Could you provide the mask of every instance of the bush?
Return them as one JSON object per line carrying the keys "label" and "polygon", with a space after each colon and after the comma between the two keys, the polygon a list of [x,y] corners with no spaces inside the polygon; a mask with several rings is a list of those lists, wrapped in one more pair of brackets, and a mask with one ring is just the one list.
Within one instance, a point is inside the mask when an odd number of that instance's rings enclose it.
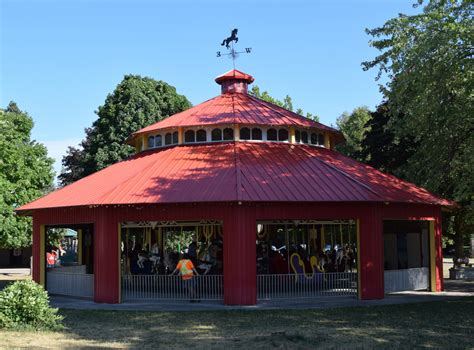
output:
{"label": "bush", "polygon": [[0,328],[31,328],[45,330],[57,330],[63,327],[61,322],[63,317],[57,314],[58,310],[49,306],[49,298],[47,293],[42,286],[32,281],[18,281],[8,286],[0,292]]}

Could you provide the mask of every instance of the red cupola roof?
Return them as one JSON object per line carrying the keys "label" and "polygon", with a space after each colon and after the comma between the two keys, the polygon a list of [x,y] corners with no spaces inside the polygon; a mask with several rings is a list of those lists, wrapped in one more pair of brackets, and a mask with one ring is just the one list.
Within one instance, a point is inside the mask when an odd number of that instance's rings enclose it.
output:
{"label": "red cupola roof", "polygon": [[254,78],[250,75],[234,69],[223,74],[217,77],[215,80],[221,87],[221,91],[223,94],[228,93],[242,93],[246,94],[248,89],[248,85],[254,81]]}

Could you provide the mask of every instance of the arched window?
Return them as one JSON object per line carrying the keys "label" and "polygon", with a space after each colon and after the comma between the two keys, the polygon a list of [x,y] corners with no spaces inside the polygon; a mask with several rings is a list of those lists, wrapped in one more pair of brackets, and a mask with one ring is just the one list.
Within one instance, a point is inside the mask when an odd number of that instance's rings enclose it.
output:
{"label": "arched window", "polygon": [[307,144],[308,142],[308,133],[306,131],[302,131],[304,132],[301,132],[301,139],[304,144]]}
{"label": "arched window", "polygon": [[207,135],[206,130],[202,129],[201,129],[196,132],[196,141],[199,142],[206,142],[207,140]]}
{"label": "arched window", "polygon": [[177,144],[179,139],[178,133],[176,130],[174,133],[173,131],[172,142],[173,144]]}
{"label": "arched window", "polygon": [[195,134],[194,130],[187,130],[185,133],[185,143],[190,143],[195,142]]}
{"label": "arched window", "polygon": [[250,129],[246,127],[240,129],[240,139],[243,140],[250,140],[251,136],[250,133]]}
{"label": "arched window", "polygon": [[310,140],[311,144],[316,145],[317,145],[318,141],[318,135],[315,133],[311,133]]}
{"label": "arched window", "polygon": [[215,128],[217,129],[213,129],[211,133],[211,140],[214,141],[221,141],[222,139],[222,133],[221,129]]}
{"label": "arched window", "polygon": [[154,145],[155,140],[154,136],[149,136],[148,139],[148,148],[152,148],[155,147],[155,143]]}
{"label": "arched window", "polygon": [[262,130],[259,128],[253,128],[252,131],[252,140],[262,140]]}
{"label": "arched window", "polygon": [[165,145],[170,145],[172,142],[172,134],[170,133],[166,133],[165,136]]}
{"label": "arched window", "polygon": [[277,141],[278,139],[278,137],[277,130],[272,128],[267,130],[267,140],[272,141]]}
{"label": "arched window", "polygon": [[226,140],[233,140],[234,138],[234,130],[231,128],[225,128],[223,132],[223,139]]}
{"label": "arched window", "polygon": [[296,130],[295,133],[295,142],[299,143],[301,140],[301,132],[298,130]]}
{"label": "arched window", "polygon": [[279,129],[278,134],[278,140],[281,141],[287,141],[288,139],[288,130],[286,129]]}
{"label": "arched window", "polygon": [[155,147],[161,147],[162,145],[162,136],[160,135],[156,135],[155,138]]}
{"label": "arched window", "polygon": [[318,134],[318,145],[324,146],[324,134]]}

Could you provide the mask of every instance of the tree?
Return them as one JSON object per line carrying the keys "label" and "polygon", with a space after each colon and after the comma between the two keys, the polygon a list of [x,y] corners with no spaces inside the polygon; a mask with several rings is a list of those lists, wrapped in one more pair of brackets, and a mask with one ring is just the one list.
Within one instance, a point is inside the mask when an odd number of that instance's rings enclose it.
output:
{"label": "tree", "polygon": [[[293,112],[293,107],[292,98],[288,95],[286,95],[283,101],[274,98],[266,91],[261,92],[259,87],[255,84],[249,92],[249,94],[260,99],[271,103],[286,109]],[[317,115],[310,113],[306,113],[305,117],[314,121],[319,122],[319,118]],[[294,112],[300,115],[304,115],[303,109],[299,108]]]}
{"label": "tree", "polygon": [[107,96],[104,105],[100,106],[96,112],[98,118],[91,127],[85,130],[86,135],[79,148],[70,146],[62,161],[63,168],[59,177],[61,185],[66,185],[128,157],[135,151],[131,146],[125,144],[127,137],[134,132],[142,128],[188,108],[192,106],[185,96],[177,94],[176,89],[164,82],[136,75],[126,75],[113,92]]}
{"label": "tree", "polygon": [[[384,75],[388,78],[381,88],[389,102],[392,113],[389,124],[395,135],[410,137],[416,142],[416,147],[403,168],[406,178],[441,196],[456,200],[460,206],[454,213],[454,224],[457,246],[456,256],[462,256],[463,234],[472,232],[474,225],[474,123],[473,93],[474,17],[474,2],[467,0],[430,0],[424,7],[420,14],[409,16],[402,14],[388,21],[381,27],[366,31],[373,37],[371,45],[382,52],[372,60],[363,63],[364,69],[378,68],[378,78]],[[417,6],[424,3],[420,0]]]}
{"label": "tree", "polygon": [[[416,145],[413,139],[405,134],[400,135],[396,135],[389,125],[391,118],[388,102],[384,102],[378,106],[375,112],[371,112],[371,116],[366,125],[366,131],[363,139],[360,145],[362,147],[358,153],[359,158],[368,164],[382,171],[393,174],[403,178],[403,168],[414,151]],[[402,118],[399,116],[396,118]]]}
{"label": "tree", "polygon": [[361,161],[365,160],[361,155],[362,145],[365,135],[370,129],[370,127],[368,123],[371,118],[371,114],[367,106],[362,106],[354,109],[351,114],[345,112],[337,118],[336,123],[337,127],[343,134],[347,142],[335,146],[337,150],[345,155]]}
{"label": "tree", "polygon": [[10,102],[9,106],[5,109],[0,109],[0,248],[18,248],[30,246],[32,233],[31,218],[17,216],[14,212],[16,208],[41,196],[52,189],[54,175],[52,166],[54,161],[47,156],[47,149],[41,144],[31,140],[31,131],[33,127],[33,122],[32,118],[20,110],[14,102]]}

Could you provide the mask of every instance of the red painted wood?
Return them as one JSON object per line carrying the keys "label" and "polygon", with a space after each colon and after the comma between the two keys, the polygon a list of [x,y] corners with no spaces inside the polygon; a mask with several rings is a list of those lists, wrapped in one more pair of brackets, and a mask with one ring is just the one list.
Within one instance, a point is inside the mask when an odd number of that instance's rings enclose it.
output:
{"label": "red painted wood", "polygon": [[443,266],[442,238],[442,221],[441,210],[439,209],[437,214],[435,218],[435,238],[436,260],[436,291],[440,292],[444,290]]}
{"label": "red painted wood", "polygon": [[40,225],[39,220],[36,220],[34,216],[33,219],[33,243],[32,248],[33,262],[33,266],[32,277],[35,282],[40,283],[40,251],[41,253],[40,246]]}
{"label": "red painted wood", "polygon": [[100,303],[120,303],[120,285],[119,278],[120,274],[119,253],[119,237],[117,216],[112,213],[104,213],[94,225],[94,301]]}
{"label": "red painted wood", "polygon": [[248,207],[237,206],[234,210],[232,214],[227,216],[224,221],[224,303],[227,305],[256,305],[256,224],[255,211]]}
{"label": "red painted wood", "polygon": [[382,299],[384,296],[384,277],[383,254],[384,247],[383,244],[383,230],[382,211],[380,205],[373,205],[364,212],[364,213],[359,219],[359,238],[360,240],[359,245],[360,249],[358,253],[359,254],[360,292],[360,298],[364,300],[375,299]]}
{"label": "red painted wood", "polygon": [[94,224],[96,302],[118,302],[119,291],[118,274],[118,222],[129,221],[182,220],[221,220],[224,226],[224,298],[227,305],[248,305],[256,303],[256,266],[255,225],[257,220],[293,220],[316,219],[323,220],[346,219],[360,219],[361,297],[365,299],[383,298],[383,248],[382,219],[419,220],[437,220],[436,230],[438,290],[442,290],[442,265],[440,207],[418,204],[399,204],[334,202],[308,203],[244,203],[240,205],[234,202],[227,203],[210,203],[171,205],[111,206],[107,208],[93,207],[46,209],[35,211],[33,230],[34,279],[39,281],[39,270],[35,268],[39,263],[39,225],[60,225],[88,223]]}

